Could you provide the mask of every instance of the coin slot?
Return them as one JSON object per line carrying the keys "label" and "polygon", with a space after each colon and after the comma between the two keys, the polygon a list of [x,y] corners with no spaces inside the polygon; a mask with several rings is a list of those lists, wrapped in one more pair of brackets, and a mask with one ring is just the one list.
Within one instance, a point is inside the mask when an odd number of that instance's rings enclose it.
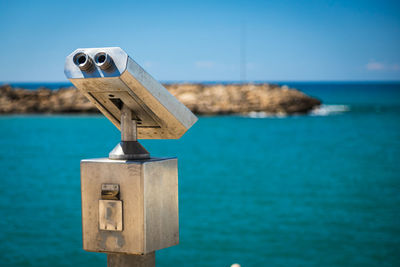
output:
{"label": "coin slot", "polygon": [[118,200],[120,199],[119,192],[120,194],[120,189],[119,184],[102,184],[101,187],[101,198],[107,200]]}

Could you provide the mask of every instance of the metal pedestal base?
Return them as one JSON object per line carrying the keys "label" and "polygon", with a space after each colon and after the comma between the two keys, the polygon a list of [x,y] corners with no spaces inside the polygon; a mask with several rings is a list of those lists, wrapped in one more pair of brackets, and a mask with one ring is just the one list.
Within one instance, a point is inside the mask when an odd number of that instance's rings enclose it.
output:
{"label": "metal pedestal base", "polygon": [[119,160],[132,160],[149,159],[150,157],[150,153],[137,141],[122,141],[109,153],[109,157],[110,159]]}
{"label": "metal pedestal base", "polygon": [[107,266],[110,267],[154,267],[155,265],[155,252],[152,252],[147,254],[141,255],[116,254],[107,254]]}

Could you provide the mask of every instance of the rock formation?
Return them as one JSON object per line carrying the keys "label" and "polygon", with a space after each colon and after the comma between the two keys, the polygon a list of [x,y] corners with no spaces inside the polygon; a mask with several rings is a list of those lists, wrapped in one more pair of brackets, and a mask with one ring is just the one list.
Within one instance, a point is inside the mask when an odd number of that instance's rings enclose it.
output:
{"label": "rock formation", "polygon": [[[309,112],[315,107],[321,104],[320,100],[308,96],[297,90],[282,86],[266,84],[229,84],[225,85],[219,84],[215,85],[195,84],[188,84],[168,84],[164,85],[167,89],[190,109],[197,114],[217,115],[218,114],[247,114],[251,112],[264,112],[272,115],[303,114]],[[40,88],[37,90],[30,90],[18,88],[13,88],[7,84],[0,87],[0,114],[25,113],[97,113],[98,111],[76,88],[72,87],[55,90]]]}

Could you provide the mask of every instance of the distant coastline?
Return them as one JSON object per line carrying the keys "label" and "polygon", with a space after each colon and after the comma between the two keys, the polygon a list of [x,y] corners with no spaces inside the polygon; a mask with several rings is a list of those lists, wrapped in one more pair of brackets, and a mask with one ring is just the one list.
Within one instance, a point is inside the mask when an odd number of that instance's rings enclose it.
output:
{"label": "distant coastline", "polygon": [[[315,98],[309,96],[296,89],[291,89],[286,86],[282,86],[263,83],[252,84],[232,83],[167,83],[163,85],[175,96],[196,114],[203,115],[240,114],[248,114],[252,112],[261,112],[272,115],[283,115],[306,114],[321,105],[321,101]],[[77,89],[71,86],[65,88],[62,84],[53,83],[53,86],[45,87],[41,87],[37,89],[27,86],[29,88],[23,88],[5,84],[0,86],[0,114],[42,114],[91,113],[98,113],[98,111]],[[66,86],[70,84],[65,83]]]}
{"label": "distant coastline", "polygon": [[[305,80],[295,81],[297,80],[289,81],[269,81],[258,80],[254,81],[251,81],[251,83],[257,85],[261,84],[286,85],[291,88],[295,88],[307,86],[323,85],[383,85],[400,85],[400,80],[360,80],[362,81],[354,80],[347,80],[331,81],[327,80],[319,81],[309,81]],[[5,85],[9,85],[14,88],[22,88],[32,90],[36,90],[40,88],[47,88],[53,90],[64,88],[73,87],[73,84],[68,81],[58,82],[10,82],[0,81],[0,86]],[[247,83],[239,81],[222,80],[220,81],[179,81],[168,80],[160,82],[164,85],[179,84],[192,84],[215,85],[219,85],[217,84],[226,85],[235,84],[242,85]]]}

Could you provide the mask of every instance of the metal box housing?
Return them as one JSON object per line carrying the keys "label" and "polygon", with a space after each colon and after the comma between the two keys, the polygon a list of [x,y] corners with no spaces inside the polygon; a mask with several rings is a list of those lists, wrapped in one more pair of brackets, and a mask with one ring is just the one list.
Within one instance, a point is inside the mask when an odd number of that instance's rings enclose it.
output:
{"label": "metal box housing", "polygon": [[[88,251],[113,253],[144,254],[178,244],[179,240],[178,192],[177,158],[155,158],[137,161],[113,160],[103,158],[101,159],[89,159],[81,161],[82,216],[83,234],[83,248]],[[102,184],[119,184],[119,196],[121,203],[117,205],[118,209],[122,204],[122,225],[117,222],[118,228],[110,231],[100,226],[99,208],[101,197]],[[110,201],[105,201],[103,205],[114,204]]]}

